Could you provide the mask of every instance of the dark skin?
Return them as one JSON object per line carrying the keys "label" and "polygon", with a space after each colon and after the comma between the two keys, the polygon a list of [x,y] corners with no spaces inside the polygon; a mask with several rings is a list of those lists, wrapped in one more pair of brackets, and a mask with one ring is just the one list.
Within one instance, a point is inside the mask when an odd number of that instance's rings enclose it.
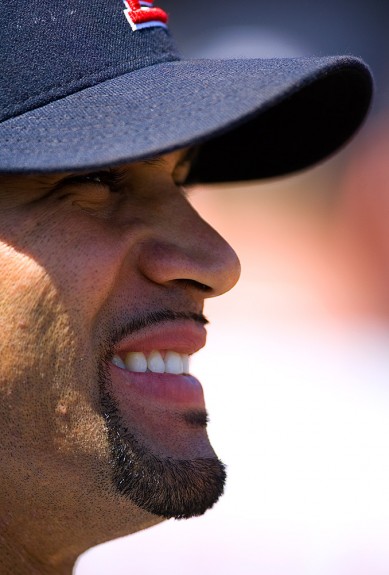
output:
{"label": "dark skin", "polygon": [[[233,250],[192,208],[181,185],[187,173],[187,149],[151,160],[87,174],[14,175],[0,177],[0,324],[1,328],[0,399],[0,425],[2,469],[0,489],[0,570],[3,575],[70,574],[78,556],[93,545],[146,528],[162,520],[159,516],[142,509],[114,490],[106,424],[102,416],[97,377],[108,335],[111,331],[140,313],[152,313],[162,309],[195,314],[202,314],[205,298],[219,295],[230,289],[239,278],[239,263]],[[198,457],[214,458],[205,429],[191,426],[167,404],[150,411],[148,427],[138,426],[136,414],[141,407],[130,399],[126,406],[131,431],[157,454],[188,460]]]}

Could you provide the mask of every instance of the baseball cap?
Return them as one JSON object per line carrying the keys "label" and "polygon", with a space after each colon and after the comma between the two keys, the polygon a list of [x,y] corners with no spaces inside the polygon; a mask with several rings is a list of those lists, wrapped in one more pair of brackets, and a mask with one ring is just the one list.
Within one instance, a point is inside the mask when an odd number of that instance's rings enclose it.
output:
{"label": "baseball cap", "polygon": [[323,159],[344,144],[360,126],[369,108],[372,94],[372,79],[368,67],[358,58],[347,56],[222,60],[181,58],[168,28],[168,17],[162,8],[141,0],[40,0],[4,0],[0,6],[2,37],[0,67],[0,173],[31,173],[88,170],[137,161],[185,147],[200,145],[191,180],[201,182],[234,181],[272,177],[302,169]]}

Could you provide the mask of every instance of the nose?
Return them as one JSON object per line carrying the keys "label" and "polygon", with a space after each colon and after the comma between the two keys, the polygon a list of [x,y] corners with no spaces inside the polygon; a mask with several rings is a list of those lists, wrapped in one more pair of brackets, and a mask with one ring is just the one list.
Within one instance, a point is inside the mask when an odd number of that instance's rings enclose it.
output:
{"label": "nose", "polygon": [[159,226],[156,232],[143,242],[139,255],[138,265],[143,275],[153,282],[166,286],[172,285],[190,287],[202,292],[205,297],[213,297],[223,294],[232,288],[238,280],[240,275],[240,262],[232,247],[206,222],[202,219],[185,198],[181,197],[179,202],[169,206],[165,211],[164,225]]}

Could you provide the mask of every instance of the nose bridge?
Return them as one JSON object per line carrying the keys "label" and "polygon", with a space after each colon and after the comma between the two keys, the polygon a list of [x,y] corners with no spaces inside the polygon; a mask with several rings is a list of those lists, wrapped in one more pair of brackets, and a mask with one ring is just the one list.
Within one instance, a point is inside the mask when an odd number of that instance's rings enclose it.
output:
{"label": "nose bridge", "polygon": [[240,265],[237,255],[229,244],[206,222],[199,215],[183,196],[179,202],[165,206],[162,211],[164,215],[153,234],[143,243],[139,259],[139,264],[143,274],[153,281],[163,285],[183,280],[189,281],[202,287],[209,297],[217,296],[231,289],[239,279],[240,271]]}

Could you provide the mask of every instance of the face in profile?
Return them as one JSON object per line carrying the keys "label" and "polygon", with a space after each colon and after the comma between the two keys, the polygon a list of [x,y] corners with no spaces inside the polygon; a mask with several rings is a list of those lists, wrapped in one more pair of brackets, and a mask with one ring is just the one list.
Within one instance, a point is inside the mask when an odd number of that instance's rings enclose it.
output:
{"label": "face in profile", "polygon": [[[68,539],[70,522],[73,536],[78,532],[77,551],[107,539],[129,533],[170,517],[182,518],[201,514],[215,503],[223,491],[225,473],[208,440],[206,429],[207,418],[201,384],[190,374],[189,357],[206,344],[204,300],[229,290],[239,278],[239,263],[232,249],[192,208],[181,185],[187,173],[187,149],[135,164],[89,173],[1,177],[0,192],[0,321],[1,325],[0,406],[1,457],[3,462],[2,497],[19,524],[31,505],[35,511],[20,529],[20,538],[31,539],[32,530],[39,525],[42,533],[34,543],[52,554]],[[41,526],[50,523],[50,536]]]}

